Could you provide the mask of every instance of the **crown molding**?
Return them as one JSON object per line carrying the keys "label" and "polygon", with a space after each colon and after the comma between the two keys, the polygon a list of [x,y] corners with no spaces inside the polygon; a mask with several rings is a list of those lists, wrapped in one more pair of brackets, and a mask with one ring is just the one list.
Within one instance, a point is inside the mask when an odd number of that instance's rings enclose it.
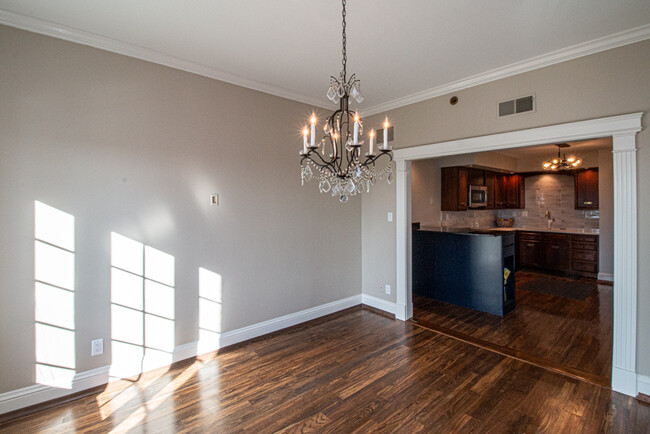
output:
{"label": "crown molding", "polygon": [[[253,80],[215,68],[121,41],[59,24],[0,9],[0,23],[9,26],[84,45],[177,69],[299,102],[322,108],[329,108],[326,100],[265,83]],[[372,115],[490,82],[515,75],[599,52],[650,39],[650,24],[596,39],[508,65],[429,89],[369,107],[363,110],[366,116]]]}
{"label": "crown molding", "polygon": [[383,112],[451,93],[526,72],[600,52],[645,40],[650,39],[650,24],[585,42],[498,68],[413,94],[384,103],[372,106],[364,110],[366,116]]}
{"label": "crown molding", "polygon": [[327,107],[325,99],[317,98],[304,94],[250,79],[202,64],[190,61],[157,51],[74,28],[0,9],[0,23],[9,26],[84,45],[146,61],[188,72],[284,98],[323,108]]}

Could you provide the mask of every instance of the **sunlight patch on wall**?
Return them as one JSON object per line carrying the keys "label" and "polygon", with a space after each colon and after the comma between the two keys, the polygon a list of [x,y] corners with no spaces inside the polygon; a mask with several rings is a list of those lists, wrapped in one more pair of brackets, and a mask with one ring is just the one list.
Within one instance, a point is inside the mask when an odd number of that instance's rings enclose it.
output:
{"label": "sunlight patch on wall", "polygon": [[74,303],[75,257],[74,216],[35,200],[34,258],[35,262],[34,276],[35,314],[35,383],[61,388],[71,389],[75,373],[75,320]]}
{"label": "sunlight patch on wall", "polygon": [[110,373],[112,377],[122,378],[171,364],[174,347],[175,291],[175,260],[173,256],[113,232],[111,236],[111,339],[112,361]]}
{"label": "sunlight patch on wall", "polygon": [[220,344],[222,316],[222,278],[220,274],[211,271],[204,268],[199,268],[199,331],[198,354],[203,354],[218,349]]}

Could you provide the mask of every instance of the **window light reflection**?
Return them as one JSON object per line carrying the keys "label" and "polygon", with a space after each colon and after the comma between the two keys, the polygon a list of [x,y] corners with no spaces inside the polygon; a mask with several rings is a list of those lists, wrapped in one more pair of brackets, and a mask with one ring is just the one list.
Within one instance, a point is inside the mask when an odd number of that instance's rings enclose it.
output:
{"label": "window light reflection", "polygon": [[171,364],[175,341],[174,336],[175,298],[175,260],[173,256],[119,234],[111,232],[111,313],[112,361],[110,373],[112,377],[123,378]]}
{"label": "window light reflection", "polygon": [[35,200],[34,240],[34,301],[35,337],[35,377],[36,383],[54,387],[70,389],[74,380],[76,364],[75,357],[75,302],[74,298],[75,262],[74,216]]}
{"label": "window light reflection", "polygon": [[198,353],[203,354],[220,348],[220,340],[222,320],[222,278],[220,274],[211,271],[204,268],[199,268],[199,332]]}

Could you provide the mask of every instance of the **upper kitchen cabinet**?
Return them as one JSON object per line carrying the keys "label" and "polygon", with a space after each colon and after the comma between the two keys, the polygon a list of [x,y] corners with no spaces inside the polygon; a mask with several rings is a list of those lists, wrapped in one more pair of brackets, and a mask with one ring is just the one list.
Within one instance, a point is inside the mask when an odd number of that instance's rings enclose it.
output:
{"label": "upper kitchen cabinet", "polygon": [[462,167],[443,167],[441,170],[441,211],[462,211],[467,210],[468,200],[468,177],[469,173],[468,168]]}
{"label": "upper kitchen cabinet", "polygon": [[518,174],[505,174],[488,170],[457,166],[441,168],[441,211],[463,211],[468,209],[468,189],[469,185],[486,187],[487,192],[485,209],[525,209],[525,190],[524,177]]}
{"label": "upper kitchen cabinet", "polygon": [[589,169],[579,170],[575,172],[575,209],[594,210],[599,208],[598,170],[597,167],[593,169]]}
{"label": "upper kitchen cabinet", "polygon": [[500,173],[495,173],[495,207],[498,209],[502,209],[507,208],[507,203],[506,199],[508,182],[507,175]]}
{"label": "upper kitchen cabinet", "polygon": [[496,195],[497,183],[497,173],[488,171],[485,171],[485,185],[487,188],[487,204],[486,209],[497,209],[497,199]]}
{"label": "upper kitchen cabinet", "polygon": [[525,179],[523,176],[516,174],[511,175],[506,175],[505,189],[506,187],[505,200],[506,203],[504,208],[515,209],[525,209]]}

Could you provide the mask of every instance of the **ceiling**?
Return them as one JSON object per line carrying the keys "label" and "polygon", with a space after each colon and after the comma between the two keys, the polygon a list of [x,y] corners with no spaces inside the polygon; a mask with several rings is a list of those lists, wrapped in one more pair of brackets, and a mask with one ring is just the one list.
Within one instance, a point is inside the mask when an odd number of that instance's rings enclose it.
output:
{"label": "ceiling", "polygon": [[[487,1],[465,0],[351,0],[347,6],[347,37],[348,73],[356,73],[366,98],[360,108],[363,114],[371,114],[496,79],[610,48],[650,38],[650,8],[647,0],[493,0]],[[303,102],[329,107],[325,94],[331,76],[341,71],[341,5],[339,1],[268,0],[0,0],[0,23],[22,28],[148,60]]]}
{"label": "ceiling", "polygon": [[[546,145],[532,146],[512,149],[508,149],[507,152],[495,151],[493,152],[517,159],[533,159],[537,158],[541,160],[548,159],[556,155],[558,151],[558,147],[554,144]],[[574,154],[579,157],[582,153],[596,151],[603,149],[612,149],[612,137],[604,138],[565,142],[571,146],[561,149],[561,153],[569,156]]]}

